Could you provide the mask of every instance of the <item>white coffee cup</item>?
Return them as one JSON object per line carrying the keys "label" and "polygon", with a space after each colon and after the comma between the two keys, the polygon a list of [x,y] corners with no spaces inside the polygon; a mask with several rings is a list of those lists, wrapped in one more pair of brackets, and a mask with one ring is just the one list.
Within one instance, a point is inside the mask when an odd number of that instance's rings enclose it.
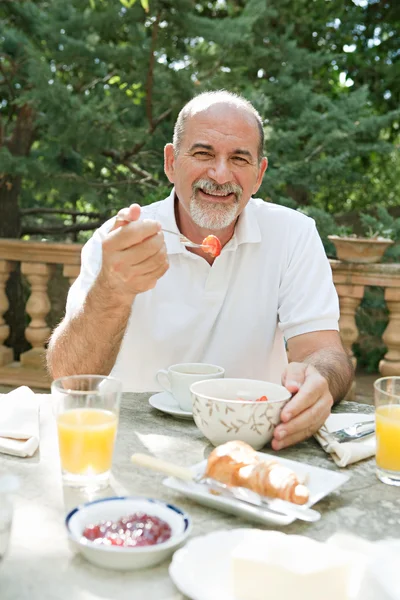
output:
{"label": "white coffee cup", "polygon": [[223,378],[225,371],[222,367],[210,364],[198,363],[183,363],[170,366],[167,370],[163,369],[159,370],[156,374],[156,380],[163,389],[172,394],[177,401],[181,409],[188,412],[192,412],[192,400],[190,390],[191,384],[198,381],[216,378]]}

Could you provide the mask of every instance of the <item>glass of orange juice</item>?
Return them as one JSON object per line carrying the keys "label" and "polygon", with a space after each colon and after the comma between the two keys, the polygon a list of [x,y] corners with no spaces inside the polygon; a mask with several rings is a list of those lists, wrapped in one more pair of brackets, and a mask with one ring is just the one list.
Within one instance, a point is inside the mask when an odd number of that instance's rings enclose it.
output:
{"label": "glass of orange juice", "polygon": [[60,378],[52,382],[51,390],[54,401],[54,409],[56,416],[60,458],[63,479],[63,483],[69,486],[95,490],[107,487],[111,471],[114,446],[117,430],[122,383],[118,380],[112,377],[93,375],[77,375]]}
{"label": "glass of orange juice", "polygon": [[383,377],[374,382],[376,433],[376,454],[377,476],[381,481],[387,484],[400,486],[400,376]]}

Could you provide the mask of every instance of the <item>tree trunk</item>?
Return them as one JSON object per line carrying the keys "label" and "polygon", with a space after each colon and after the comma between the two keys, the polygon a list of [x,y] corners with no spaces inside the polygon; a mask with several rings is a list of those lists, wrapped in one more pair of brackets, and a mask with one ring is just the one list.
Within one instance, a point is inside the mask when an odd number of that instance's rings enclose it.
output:
{"label": "tree trunk", "polygon": [[[27,324],[26,320],[25,309],[27,291],[23,286],[20,269],[20,264],[11,274],[7,283],[6,290],[10,305],[8,310],[4,317],[10,328],[10,334],[5,343],[14,349],[14,358],[18,359],[21,352],[27,350],[30,346],[25,338],[25,328]],[[21,234],[21,218],[19,208],[19,199],[22,183],[21,177],[12,177],[5,173],[0,173],[0,237],[19,239]],[[9,151],[15,157],[28,155],[34,139],[34,116],[32,108],[28,105],[24,105],[19,109],[13,132],[10,139],[6,143]]]}
{"label": "tree trunk", "polygon": [[18,200],[21,187],[21,177],[16,178],[6,177],[5,179],[0,181],[0,238],[20,238],[21,226],[21,220],[19,210]]}
{"label": "tree trunk", "polygon": [[[12,347],[14,351],[14,357],[17,361],[21,353],[30,347],[25,338],[24,332],[27,324],[25,321],[25,308],[26,300],[20,272],[20,265],[18,264],[16,269],[11,273],[6,287],[6,291],[9,301],[10,306],[4,317],[10,328],[10,334],[6,341],[6,345]],[[21,187],[21,178],[7,178],[0,187],[0,237],[9,238],[19,238],[21,227],[20,216],[18,204],[18,200]]]}
{"label": "tree trunk", "polygon": [[303,206],[308,204],[309,196],[309,190],[305,187],[300,185],[296,185],[288,184],[286,187],[286,194],[290,197],[295,201],[297,205]]}

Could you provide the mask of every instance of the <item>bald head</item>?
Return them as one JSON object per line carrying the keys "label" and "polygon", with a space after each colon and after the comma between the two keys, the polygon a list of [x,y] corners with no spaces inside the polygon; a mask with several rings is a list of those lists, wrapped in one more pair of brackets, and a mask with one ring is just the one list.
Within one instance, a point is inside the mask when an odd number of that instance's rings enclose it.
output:
{"label": "bald head", "polygon": [[175,154],[179,153],[184,132],[187,120],[199,113],[207,110],[217,105],[224,105],[231,106],[242,111],[253,118],[257,129],[259,138],[258,149],[258,160],[260,164],[263,157],[264,143],[264,134],[261,116],[251,103],[244,98],[238,95],[224,90],[219,91],[205,92],[195,97],[191,100],[181,109],[174,127],[173,143]]}

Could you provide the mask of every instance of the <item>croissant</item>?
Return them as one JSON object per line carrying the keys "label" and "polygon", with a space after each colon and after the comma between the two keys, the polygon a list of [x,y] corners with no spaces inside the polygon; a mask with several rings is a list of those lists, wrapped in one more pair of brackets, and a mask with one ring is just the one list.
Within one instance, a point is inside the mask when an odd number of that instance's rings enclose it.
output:
{"label": "croissant", "polygon": [[305,504],[309,498],[309,490],[302,482],[300,477],[289,468],[272,459],[263,460],[251,446],[241,441],[231,441],[215,448],[209,456],[206,469],[206,476],[213,478],[228,485],[246,487],[262,495],[274,498],[278,498],[298,504]]}

